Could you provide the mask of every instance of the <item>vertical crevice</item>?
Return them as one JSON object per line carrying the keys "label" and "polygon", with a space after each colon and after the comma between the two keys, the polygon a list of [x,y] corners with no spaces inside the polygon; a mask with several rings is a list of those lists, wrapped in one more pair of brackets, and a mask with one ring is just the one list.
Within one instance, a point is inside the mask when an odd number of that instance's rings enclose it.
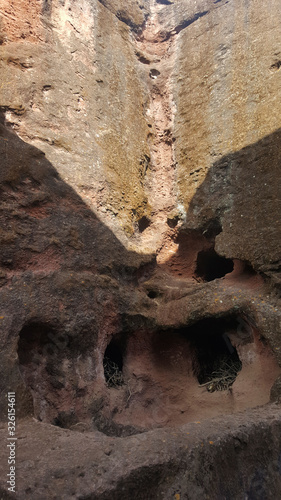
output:
{"label": "vertical crevice", "polygon": [[151,160],[149,172],[146,178],[146,187],[149,203],[153,207],[150,228],[141,238],[147,241],[151,237],[155,242],[155,233],[158,238],[158,251],[161,247],[166,234],[174,231],[167,223],[167,215],[174,207],[176,203],[175,192],[175,169],[173,133],[175,109],[171,79],[174,65],[175,37],[167,37],[163,35],[163,29],[159,21],[158,14],[163,8],[162,2],[151,0],[150,5],[150,15],[142,32],[135,40],[137,57],[144,73],[149,96],[149,100],[146,112],[147,123],[151,127],[148,136],[148,142],[151,154]]}

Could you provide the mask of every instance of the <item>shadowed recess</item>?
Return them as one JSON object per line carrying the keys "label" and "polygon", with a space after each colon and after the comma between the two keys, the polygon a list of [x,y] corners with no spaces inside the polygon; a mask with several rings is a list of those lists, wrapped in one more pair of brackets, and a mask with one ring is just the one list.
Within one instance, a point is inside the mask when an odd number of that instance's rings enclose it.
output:
{"label": "shadowed recess", "polygon": [[237,351],[230,341],[229,334],[238,330],[239,326],[239,319],[233,316],[227,316],[222,318],[208,318],[200,321],[187,329],[186,334],[189,338],[194,351],[193,368],[194,373],[197,378],[199,383],[206,386],[208,391],[212,392],[216,390],[226,390],[232,385],[242,367]]}
{"label": "shadowed recess", "polygon": [[122,369],[123,371],[123,360],[124,344],[119,340],[114,338],[110,342],[105,351],[103,362],[105,380],[108,387],[117,387],[124,384]]}
{"label": "shadowed recess", "polygon": [[48,325],[39,322],[37,323],[32,323],[24,326],[20,333],[19,337],[18,348],[18,356],[20,365],[26,365],[30,364],[34,360],[36,363],[36,355],[43,355],[45,352],[49,354],[53,354],[54,350],[52,340],[54,333],[53,328]]}
{"label": "shadowed recess", "polygon": [[232,260],[219,256],[213,248],[207,250],[203,250],[198,253],[197,260],[197,265],[195,273],[197,277],[202,278],[203,280],[208,282],[218,278],[224,277],[227,274],[232,272],[234,267]]}

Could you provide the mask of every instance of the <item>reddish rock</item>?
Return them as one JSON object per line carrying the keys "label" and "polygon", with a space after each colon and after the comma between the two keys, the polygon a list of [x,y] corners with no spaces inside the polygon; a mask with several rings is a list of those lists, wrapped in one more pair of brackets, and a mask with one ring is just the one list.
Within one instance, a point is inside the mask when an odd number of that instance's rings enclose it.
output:
{"label": "reddish rock", "polygon": [[[7,438],[7,391],[15,391],[17,410],[17,498],[130,499],[279,498],[280,415],[280,228],[280,126],[278,72],[279,4],[273,0],[271,12],[265,4],[253,2],[201,0],[197,2],[166,0],[131,2],[47,1],[2,3],[0,60],[2,76],[0,100],[0,259],[1,437]],[[2,447],[0,489],[3,498],[10,498],[6,484],[7,448]]]}

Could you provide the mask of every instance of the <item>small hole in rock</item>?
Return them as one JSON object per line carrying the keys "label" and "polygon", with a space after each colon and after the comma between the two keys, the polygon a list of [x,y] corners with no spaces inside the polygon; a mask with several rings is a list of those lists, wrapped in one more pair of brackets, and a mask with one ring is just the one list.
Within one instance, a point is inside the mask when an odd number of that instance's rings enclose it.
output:
{"label": "small hole in rock", "polygon": [[117,387],[123,385],[124,381],[123,374],[122,369],[123,371],[123,358],[122,349],[118,342],[114,338],[107,347],[105,351],[103,363],[105,380],[108,387]]}
{"label": "small hole in rock", "polygon": [[197,256],[197,264],[195,272],[196,277],[201,278],[205,281],[211,281],[215,279],[223,277],[227,274],[232,272],[234,267],[233,261],[224,257],[220,256],[215,252],[214,248],[209,249],[200,251]]}
{"label": "small hole in rock", "polygon": [[144,55],[138,52],[136,54],[140,62],[144,64],[150,64],[151,61]]}
{"label": "small hole in rock", "polygon": [[179,221],[179,216],[175,216],[173,217],[168,217],[167,219],[167,223],[170,228],[175,228],[177,225]]}
{"label": "small hole in rock", "polygon": [[158,294],[157,293],[155,290],[149,290],[147,294],[148,297],[152,299],[156,298]]}
{"label": "small hole in rock", "polygon": [[143,216],[138,222],[138,228],[140,233],[141,233],[150,226],[150,220],[145,216]]}
{"label": "small hole in rock", "polygon": [[151,69],[149,73],[150,78],[155,79],[160,75],[160,72],[156,69]]}
{"label": "small hole in rock", "polygon": [[274,71],[278,71],[281,67],[281,62],[280,60],[278,61],[273,64],[272,64],[270,69]]}

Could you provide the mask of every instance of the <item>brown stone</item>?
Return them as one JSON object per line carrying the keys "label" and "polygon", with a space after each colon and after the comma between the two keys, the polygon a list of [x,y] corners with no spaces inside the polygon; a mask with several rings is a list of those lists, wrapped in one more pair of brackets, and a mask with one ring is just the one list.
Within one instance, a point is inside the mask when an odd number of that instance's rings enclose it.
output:
{"label": "brown stone", "polygon": [[[1,355],[0,434],[7,442],[7,391],[15,391],[17,412],[17,498],[116,499],[278,498],[280,487],[279,461],[280,445],[280,226],[280,84],[280,9],[277,0],[268,5],[259,1],[222,0],[80,1],[36,1],[1,2],[0,48],[0,337]],[[1,450],[0,494],[12,499],[6,484],[7,448]]]}

